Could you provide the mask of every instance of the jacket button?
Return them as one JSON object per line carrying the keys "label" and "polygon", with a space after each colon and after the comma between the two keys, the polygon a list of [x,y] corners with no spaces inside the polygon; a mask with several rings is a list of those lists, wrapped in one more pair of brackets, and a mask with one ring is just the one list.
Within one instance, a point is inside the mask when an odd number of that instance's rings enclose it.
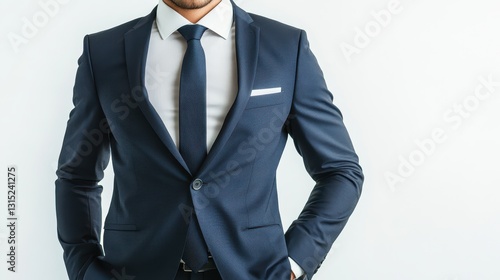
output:
{"label": "jacket button", "polygon": [[195,190],[200,190],[203,184],[203,181],[200,179],[195,179],[192,184],[192,188]]}

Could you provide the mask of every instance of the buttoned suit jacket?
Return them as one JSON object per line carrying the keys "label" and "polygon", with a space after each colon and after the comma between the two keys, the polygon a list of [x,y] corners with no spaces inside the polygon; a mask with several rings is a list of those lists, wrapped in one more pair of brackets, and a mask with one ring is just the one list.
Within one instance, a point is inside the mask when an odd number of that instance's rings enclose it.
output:
{"label": "buttoned suit jacket", "polygon": [[[245,12],[233,3],[238,77],[238,93],[221,130],[200,170],[195,173],[189,170],[159,116],[150,103],[145,85],[145,65],[151,28],[156,16],[156,7],[151,14],[105,31],[86,36],[77,72],[73,96],[74,107],[70,114],[59,160],[56,184],[57,229],[69,278],[97,280],[124,279],[146,280],[159,279],[173,279],[179,267],[191,212],[195,211],[206,242],[223,279],[232,280],[288,280],[290,276],[289,256],[301,266],[309,279],[313,277],[357,204],[361,191],[363,175],[340,113],[326,84],[321,70],[310,48],[305,32],[272,20]],[[308,172],[316,183],[300,215],[285,232],[280,217],[276,184],[276,170],[288,136],[292,138]],[[114,173],[113,195],[106,218],[102,224],[101,196],[102,188],[99,184],[111,154]],[[279,92],[252,96],[254,90],[273,88]],[[308,186],[285,186],[286,191]],[[101,227],[105,233],[101,242]]]}

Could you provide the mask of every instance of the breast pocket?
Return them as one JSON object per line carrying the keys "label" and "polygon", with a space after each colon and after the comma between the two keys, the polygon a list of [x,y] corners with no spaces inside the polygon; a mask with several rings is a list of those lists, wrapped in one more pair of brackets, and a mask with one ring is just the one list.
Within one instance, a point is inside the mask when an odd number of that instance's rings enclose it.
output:
{"label": "breast pocket", "polygon": [[280,104],[282,104],[285,100],[284,96],[285,96],[284,92],[278,92],[276,93],[266,94],[251,96],[247,104],[246,109],[250,109],[262,107],[272,106]]}

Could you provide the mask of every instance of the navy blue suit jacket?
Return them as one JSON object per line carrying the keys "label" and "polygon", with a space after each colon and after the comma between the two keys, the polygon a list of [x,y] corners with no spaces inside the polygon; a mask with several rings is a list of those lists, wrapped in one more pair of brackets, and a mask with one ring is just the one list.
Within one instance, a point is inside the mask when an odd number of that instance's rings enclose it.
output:
{"label": "navy blue suit jacket", "polygon": [[[74,87],[74,106],[69,119],[57,170],[56,197],[58,236],[64,250],[64,259],[70,279],[88,279],[93,280],[126,279],[145,280],[174,278],[182,255],[190,213],[195,210],[208,247],[224,280],[288,280],[290,276],[289,256],[301,266],[310,280],[320,266],[353,211],[361,193],[363,175],[339,110],[332,103],[333,98],[325,83],[322,72],[309,47],[305,32],[266,18],[247,13],[234,5],[238,75],[238,90],[237,97],[227,116],[222,129],[199,172],[194,173],[189,170],[160,118],[148,100],[144,71],[151,28],[156,16],[156,10],[147,16],[99,33],[86,36]],[[306,204],[297,220],[284,232],[279,214],[276,184],[276,169],[289,134],[308,171],[316,183]],[[101,180],[111,154],[115,174],[112,201],[103,224],[101,218]],[[251,90],[281,87],[281,93],[251,97]],[[194,182],[203,184],[199,191],[192,188]],[[104,230],[103,247],[100,238],[102,226]]]}

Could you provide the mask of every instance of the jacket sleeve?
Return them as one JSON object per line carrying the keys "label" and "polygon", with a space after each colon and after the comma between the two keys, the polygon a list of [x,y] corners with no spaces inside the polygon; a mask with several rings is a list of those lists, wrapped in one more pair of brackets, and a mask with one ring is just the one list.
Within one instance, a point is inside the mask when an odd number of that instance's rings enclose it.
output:
{"label": "jacket sleeve", "polygon": [[101,203],[102,186],[97,184],[103,177],[103,172],[109,161],[109,126],[100,105],[94,82],[89,46],[89,39],[87,35],[84,40],[84,51],[78,61],[79,66],[76,77],[73,96],[74,107],[70,114],[58,163],[57,178],[55,183],[57,224],[58,237],[64,251],[64,260],[70,280],[83,279],[85,270],[96,257],[103,255],[100,239],[102,222]]}
{"label": "jacket sleeve", "polygon": [[362,170],[358,163],[358,159],[343,121],[341,113],[333,103],[333,96],[327,88],[322,72],[309,46],[306,33],[302,30],[297,61],[295,88],[291,111],[286,127],[293,140],[298,153],[302,156],[307,171],[316,183],[306,203],[297,220],[293,221],[285,235],[290,257],[295,260],[304,270],[309,280],[321,265],[335,240],[346,224],[360,197],[363,180]]}

